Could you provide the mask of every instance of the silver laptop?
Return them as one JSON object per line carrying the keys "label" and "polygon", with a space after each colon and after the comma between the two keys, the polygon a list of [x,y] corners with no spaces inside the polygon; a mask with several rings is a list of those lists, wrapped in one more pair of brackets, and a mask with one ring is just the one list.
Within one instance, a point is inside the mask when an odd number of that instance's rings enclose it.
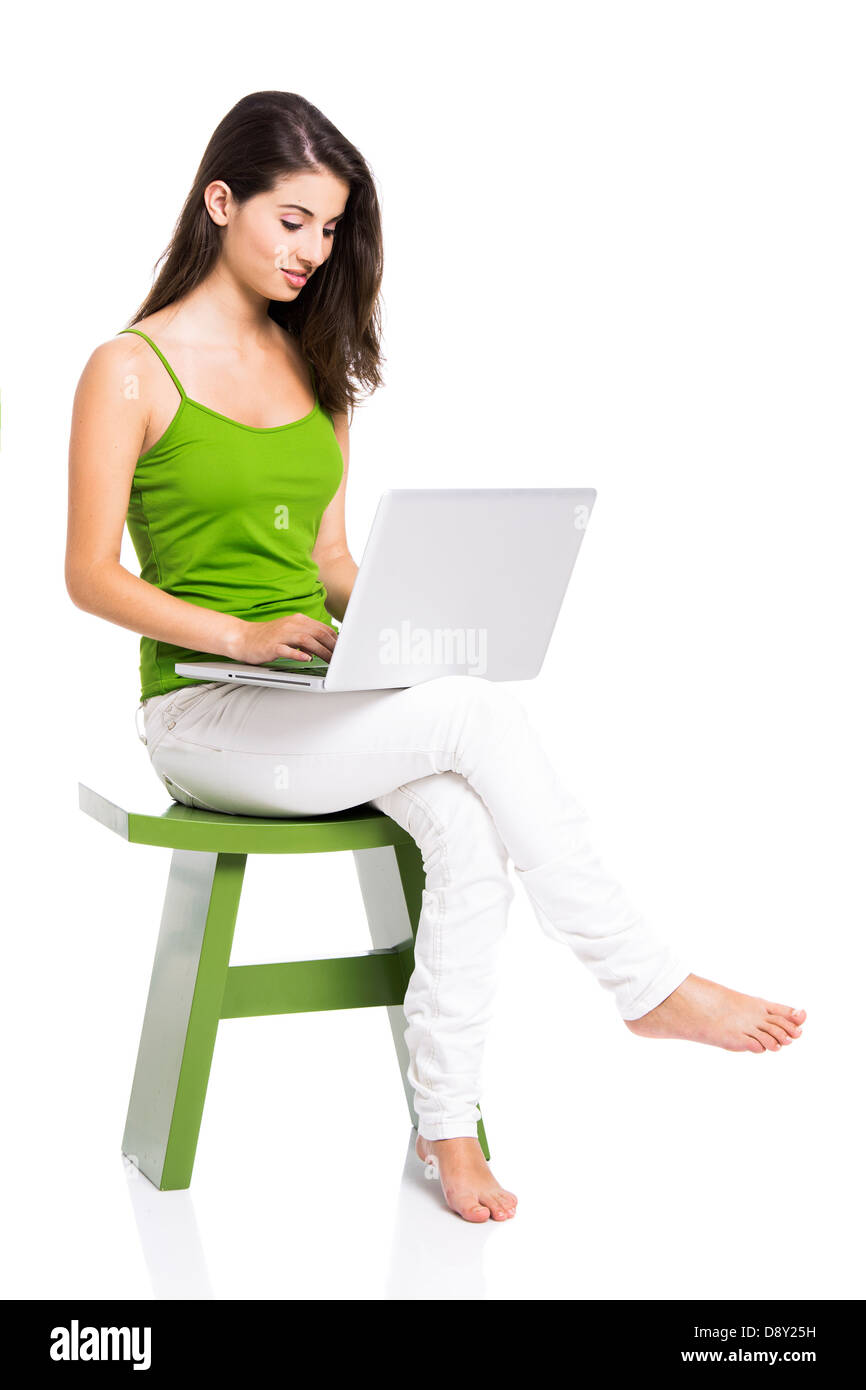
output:
{"label": "silver laptop", "polygon": [[175,663],[176,674],[205,681],[229,681],[326,692],[402,688],[450,674],[478,675],[490,680],[529,680],[540,671],[596,497],[595,488],[506,488],[502,489],[390,489],[380,499],[330,661],[314,657],[309,662],[286,658],[256,665],[212,661]]}

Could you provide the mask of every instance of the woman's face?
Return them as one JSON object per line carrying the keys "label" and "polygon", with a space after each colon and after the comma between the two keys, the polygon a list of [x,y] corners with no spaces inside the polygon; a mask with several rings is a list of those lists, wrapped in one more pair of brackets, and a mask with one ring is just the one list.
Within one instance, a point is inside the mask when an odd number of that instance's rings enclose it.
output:
{"label": "woman's face", "polygon": [[221,259],[234,276],[269,300],[294,301],[306,282],[329,257],[350,192],[349,185],[326,171],[293,174],[279,181],[271,191],[255,196],[239,206],[233,201],[229,185],[217,180],[205,190],[205,202],[214,221],[226,228]]}

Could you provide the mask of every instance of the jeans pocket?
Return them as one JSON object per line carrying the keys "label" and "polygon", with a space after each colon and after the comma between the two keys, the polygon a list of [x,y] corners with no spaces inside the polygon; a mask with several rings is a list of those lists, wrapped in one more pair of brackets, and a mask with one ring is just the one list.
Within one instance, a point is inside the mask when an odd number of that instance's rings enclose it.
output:
{"label": "jeans pocket", "polygon": [[187,714],[194,708],[213,690],[223,683],[219,682],[210,682],[182,688],[174,692],[171,700],[165,708],[172,711],[172,718],[176,721]]}
{"label": "jeans pocket", "polygon": [[172,729],[202,704],[211,693],[223,684],[219,682],[211,682],[193,687],[185,688],[172,692],[168,701],[160,705],[158,712],[166,729]]}
{"label": "jeans pocket", "polygon": [[143,710],[144,735],[139,731],[139,736],[146,745],[151,758],[168,734],[220,683],[208,682],[151,697],[145,703],[140,703],[136,710],[136,728],[138,732],[138,710]]}
{"label": "jeans pocket", "polygon": [[159,706],[149,708],[145,706],[143,719],[144,735],[139,735],[146,746],[148,753],[152,760],[155,751],[169,732],[169,715],[160,719],[160,710]]}

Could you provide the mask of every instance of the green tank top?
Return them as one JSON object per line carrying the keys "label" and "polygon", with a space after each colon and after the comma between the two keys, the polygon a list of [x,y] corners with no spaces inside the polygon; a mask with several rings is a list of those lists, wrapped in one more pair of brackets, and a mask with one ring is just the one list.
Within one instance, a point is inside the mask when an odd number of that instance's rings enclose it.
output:
{"label": "green tank top", "polygon": [[[338,630],[325,607],[326,590],[311,555],[323,514],[342,482],[343,460],[331,419],[320,405],[313,381],[315,406],[307,416],[286,425],[260,428],[243,424],[190,399],[161,351],[142,330],[127,328],[145,339],[164,365],[181,396],[177,411],[160,439],[136,463],[126,520],[144,580],[186,601],[250,621],[265,621],[299,611]],[[201,652],[142,636],[140,646],[141,700],[201,681],[175,674],[175,662],[208,659],[227,661],[227,654]]]}

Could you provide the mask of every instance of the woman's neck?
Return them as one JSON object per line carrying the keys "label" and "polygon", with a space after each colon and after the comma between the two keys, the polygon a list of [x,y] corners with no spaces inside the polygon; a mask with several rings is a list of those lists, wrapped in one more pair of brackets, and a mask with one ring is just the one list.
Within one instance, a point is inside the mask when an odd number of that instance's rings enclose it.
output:
{"label": "woman's neck", "polygon": [[177,311],[168,322],[172,322],[192,339],[219,343],[238,349],[253,345],[261,346],[273,339],[275,323],[268,313],[269,301],[247,287],[239,284],[218,266],[178,304]]}

